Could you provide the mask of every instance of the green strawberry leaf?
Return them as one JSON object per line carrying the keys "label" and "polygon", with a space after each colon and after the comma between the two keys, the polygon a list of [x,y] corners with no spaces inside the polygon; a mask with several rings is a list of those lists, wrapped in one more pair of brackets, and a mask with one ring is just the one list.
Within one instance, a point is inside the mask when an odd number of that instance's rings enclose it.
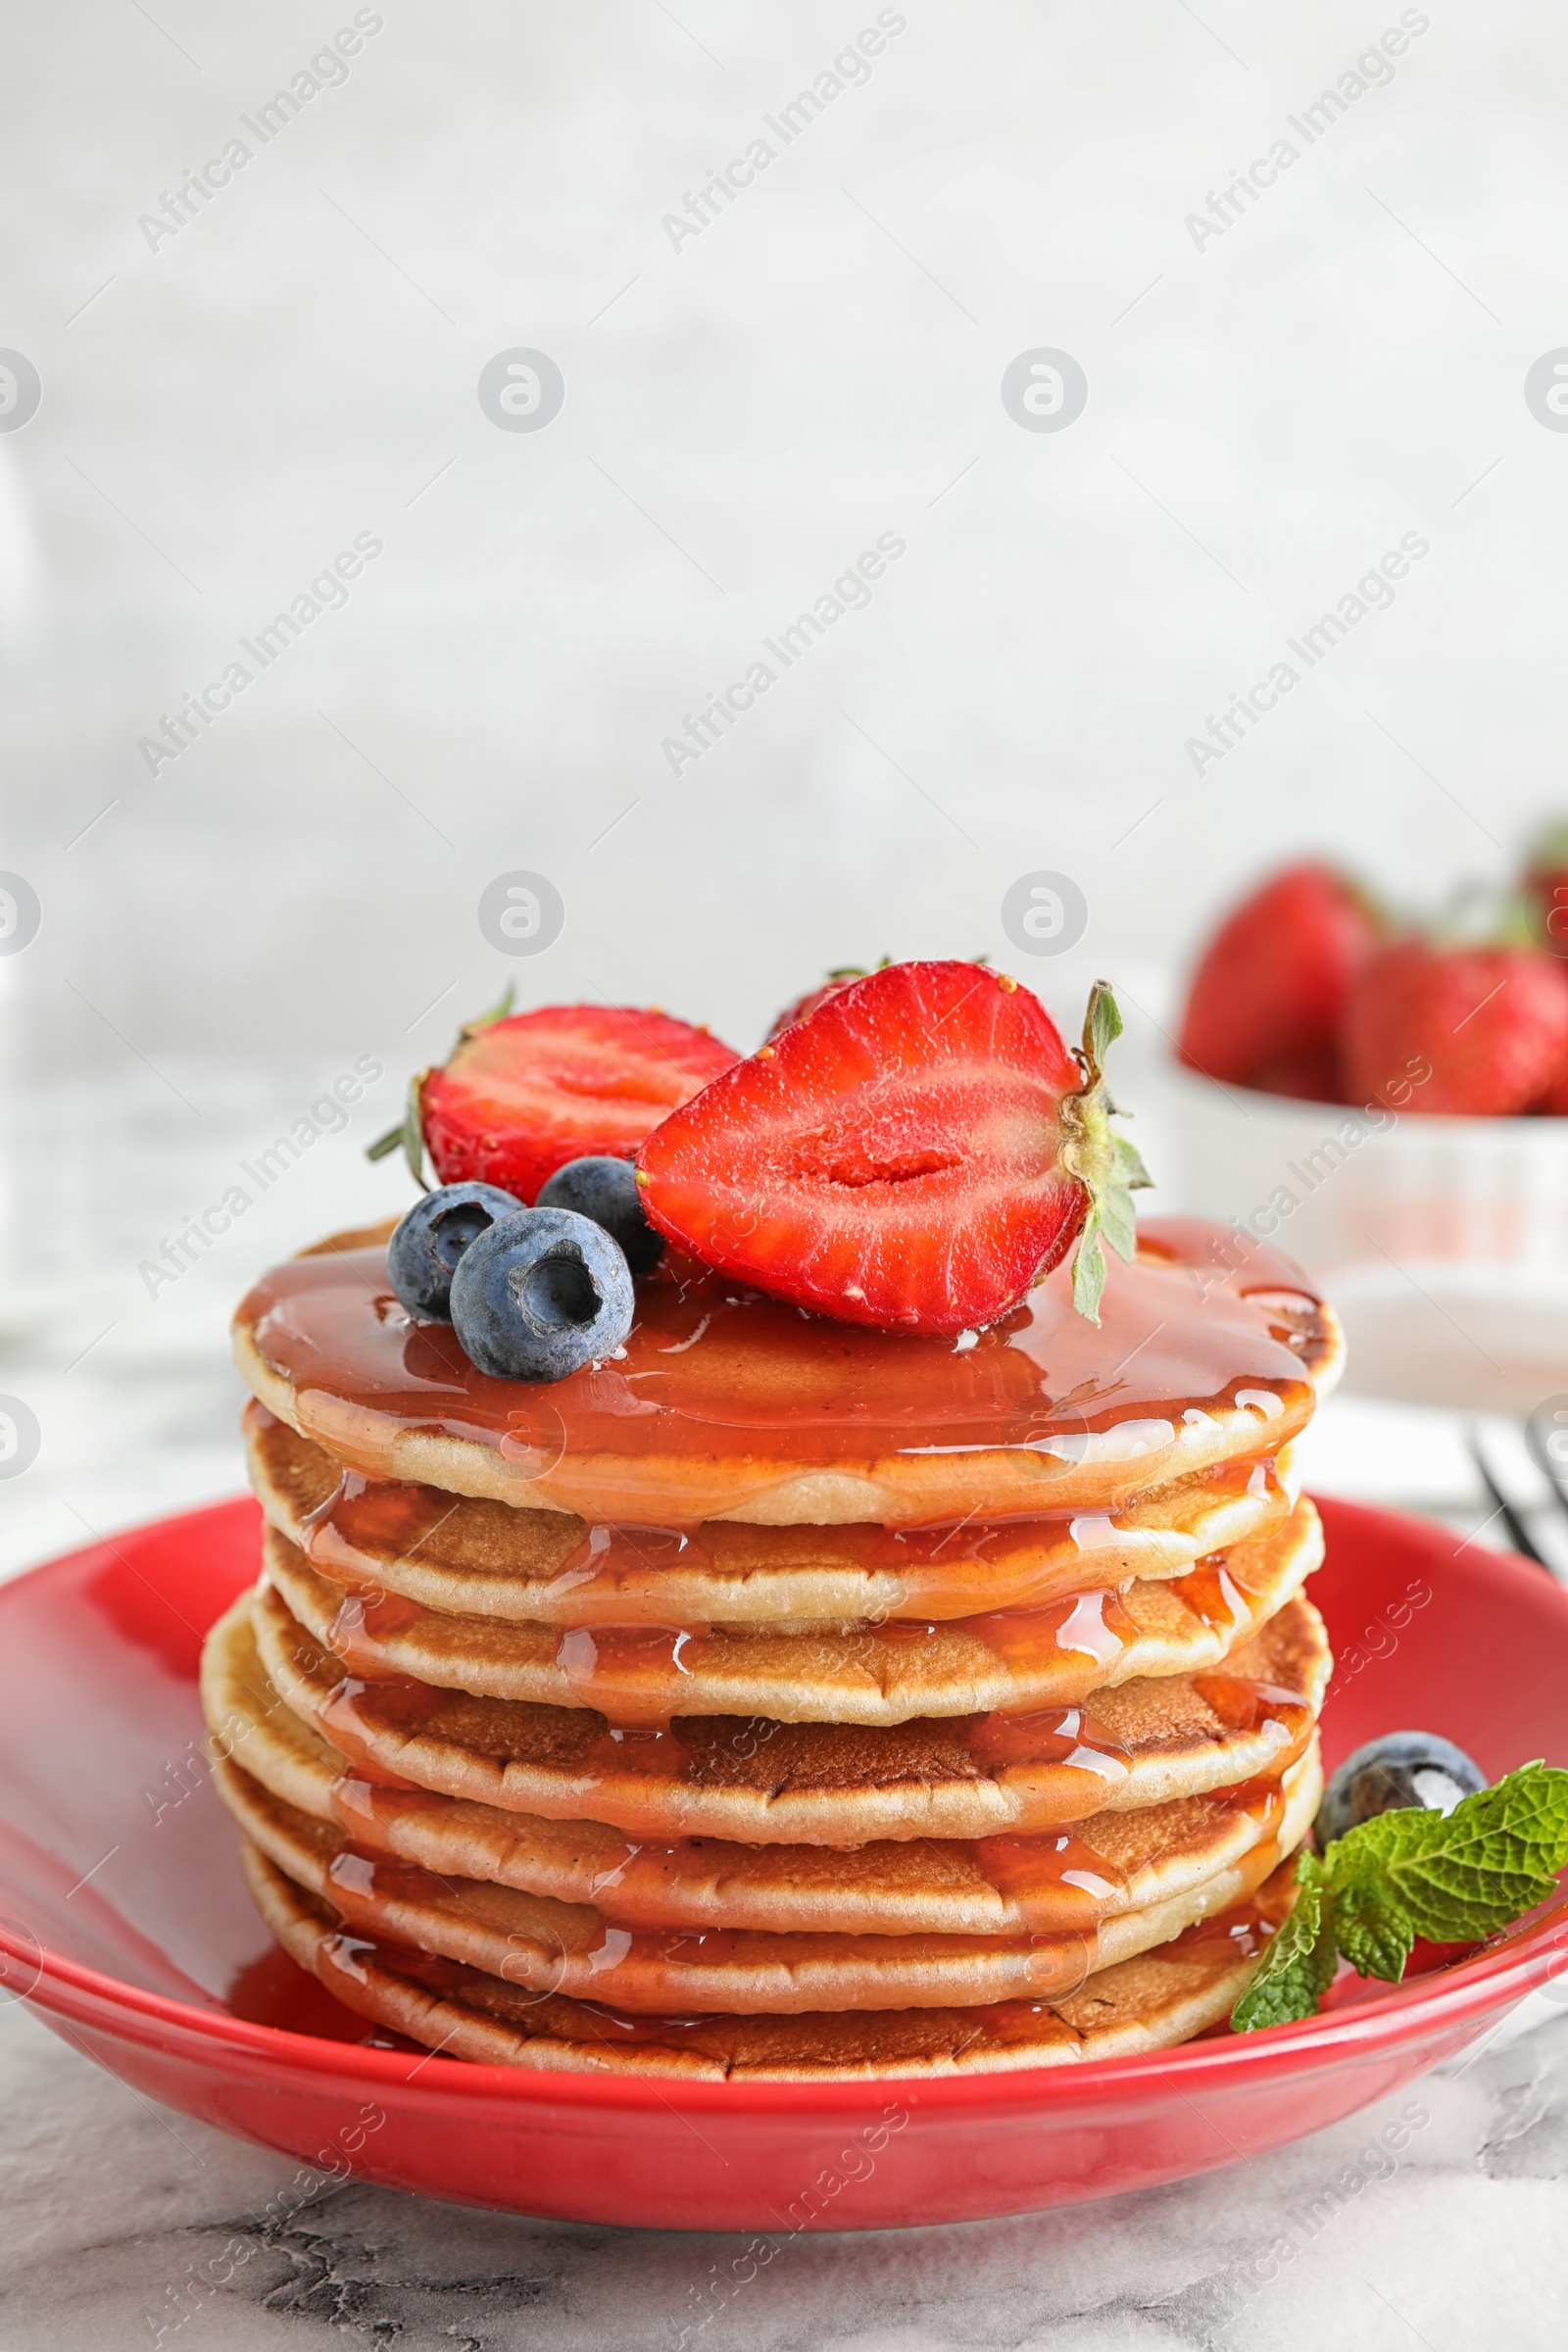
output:
{"label": "green strawberry leaf", "polygon": [[1123,1023],[1112,991],[1107,983],[1098,980],[1092,988],[1087,1007],[1083,1039],[1083,1054],[1090,1066],[1090,1076],[1098,1076],[1109,1047],[1123,1032]]}
{"label": "green strawberry leaf", "polygon": [[[411,1080],[403,1119],[366,1148],[366,1157],[373,1163],[401,1148],[416,1185],[423,1191],[431,1190],[424,1173],[424,1150],[422,1130],[422,1087],[429,1068],[416,1072]],[[469,1037],[501,1021],[512,1012],[515,998],[515,983],[509,981],[500,999],[490,1008],[461,1026],[453,1049],[454,1053]]]}
{"label": "green strawberry leaf", "polygon": [[422,1083],[430,1071],[422,1069],[411,1078],[403,1115],[399,1122],[366,1148],[365,1157],[374,1163],[401,1149],[417,1185],[426,1192],[430,1189],[424,1178],[421,1096]]}
{"label": "green strawberry leaf", "polygon": [[1130,1192],[1123,1186],[1112,1186],[1105,1194],[1100,1205],[1100,1223],[1105,1240],[1124,1261],[1131,1262],[1136,1250],[1136,1213]]}
{"label": "green strawberry leaf", "polygon": [[1333,1897],[1322,1863],[1310,1851],[1302,1850],[1297,1865],[1297,1893],[1293,1909],[1269,1942],[1231,2015],[1232,2030],[1245,2033],[1314,2016],[1320,1995],[1333,1981],[1337,1967]]}
{"label": "green strawberry leaf", "polygon": [[1129,1190],[1152,1188],[1153,1180],[1149,1174],[1137,1150],[1128,1139],[1117,1133],[1112,1135],[1112,1177],[1116,1184]]}
{"label": "green strawberry leaf", "polygon": [[501,997],[492,1007],[462,1026],[457,1043],[461,1043],[465,1037],[494,1025],[512,1012],[515,999],[515,982],[509,981]]}
{"label": "green strawberry leaf", "polygon": [[1097,980],[1090,994],[1078,1060],[1085,1080],[1081,1090],[1062,1099],[1060,1165],[1082,1185],[1089,1200],[1072,1262],[1074,1309],[1098,1326],[1105,1277],[1102,1243],[1107,1243],[1125,1260],[1131,1261],[1136,1250],[1136,1218],[1131,1192],[1152,1183],[1136,1151],[1109,1124],[1115,1111],[1104,1086],[1102,1061],[1109,1046],[1122,1034],[1123,1022],[1108,984]]}
{"label": "green strawberry leaf", "polygon": [[1073,1303],[1077,1312],[1096,1325],[1100,1323],[1100,1307],[1105,1280],[1105,1266],[1100,1241],[1102,1213],[1099,1204],[1092,1204],[1084,1220],[1072,1263]]}

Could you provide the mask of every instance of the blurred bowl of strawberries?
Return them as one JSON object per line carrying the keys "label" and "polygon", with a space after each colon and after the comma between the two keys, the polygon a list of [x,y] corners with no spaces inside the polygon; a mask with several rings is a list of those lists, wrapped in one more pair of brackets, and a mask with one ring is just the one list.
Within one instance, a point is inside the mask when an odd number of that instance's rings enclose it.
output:
{"label": "blurred bowl of strawberries", "polygon": [[1568,827],[1539,844],[1504,906],[1462,924],[1424,926],[1393,915],[1357,881],[1322,859],[1299,862],[1269,876],[1223,918],[1192,971],[1176,1046],[1172,1140],[1183,1204],[1275,1241],[1312,1271],[1336,1276],[1338,1293],[1396,1298],[1413,1285],[1440,1313],[1443,1295],[1547,1304],[1558,1323],[1568,1295]]}

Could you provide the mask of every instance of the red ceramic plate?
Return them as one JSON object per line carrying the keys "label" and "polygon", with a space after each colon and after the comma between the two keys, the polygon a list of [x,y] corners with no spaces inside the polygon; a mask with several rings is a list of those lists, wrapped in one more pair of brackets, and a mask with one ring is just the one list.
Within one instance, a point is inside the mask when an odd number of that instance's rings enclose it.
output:
{"label": "red ceramic plate", "polygon": [[[1116,2193],[1225,2165],[1336,2122],[1463,2047],[1502,2009],[1568,1963],[1568,1904],[1560,1904],[1465,1963],[1376,1993],[1358,1984],[1315,2022],[1246,2037],[1212,2036],[1157,2056],[953,2081],[825,2086],[642,2083],[467,2065],[380,2040],[275,1949],[249,1906],[234,1859],[235,1833],[205,1783],[195,1679],[202,1633],[255,1570],[259,1514],[247,1498],[169,1521],[57,1561],[0,1590],[0,1987],[30,2000],[57,2032],[153,2099],[303,2159],[435,2196],[553,2217],[683,2229],[887,2228],[1002,2215]],[[1393,1514],[1325,1502],[1329,1562],[1312,1585],[1342,1661],[1323,1725],[1330,1763],[1377,1731],[1420,1727],[1455,1738],[1493,1777],[1534,1756],[1568,1763],[1568,1594],[1538,1569]]]}

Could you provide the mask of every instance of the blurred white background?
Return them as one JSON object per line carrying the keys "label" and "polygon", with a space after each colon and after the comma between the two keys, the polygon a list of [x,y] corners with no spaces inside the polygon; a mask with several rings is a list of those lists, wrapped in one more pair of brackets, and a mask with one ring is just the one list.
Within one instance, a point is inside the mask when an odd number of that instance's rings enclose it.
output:
{"label": "blurred white background", "polygon": [[[1000,908],[1020,874],[1065,871],[1088,902],[1082,944],[1025,974],[1072,1021],[1096,970],[1123,983],[1156,1173],[1161,1038],[1183,964],[1227,898],[1286,854],[1324,848],[1409,906],[1505,873],[1522,839],[1562,805],[1560,670],[1568,440],[1526,407],[1526,371],[1568,338],[1568,155],[1560,131],[1568,24],[1537,7],[1269,10],[1253,0],[943,8],[651,0],[318,8],[87,0],[12,17],[0,107],[6,295],[0,342],[38,371],[37,414],[0,435],[5,865],[37,892],[42,927],[1,965],[8,1165],[2,1385],[32,1403],[44,1435],[37,1464],[4,1491],[11,1563],[238,1480],[222,1325],[256,1268],[329,1223],[403,1205],[406,1179],[359,1154],[395,1113],[403,1080],[513,976],[523,1001],[655,1001],[749,1047],[778,1005],[835,962],[980,951],[1023,970]],[[361,1054],[387,1075],[204,1263],[150,1300],[137,1265]],[[1196,770],[1188,743],[1408,533],[1430,551],[1245,741]],[[514,868],[549,876],[566,919],[547,953],[507,959],[480,934],[479,895]],[[1068,352],[1087,376],[1087,407],[1064,430],[1024,430],[1001,398],[1008,363],[1039,347]],[[519,347],[555,361],[565,401],[543,430],[499,430],[477,396],[485,364]],[[906,551],[790,669],[761,651],[885,533]],[[243,648],[363,534],[382,550],[265,670]],[[760,657],[778,680],[722,739],[674,772],[663,743]],[[252,680],[175,758],[139,748],[236,659]],[[759,137],[774,155],[697,233],[667,221]],[[1218,231],[1209,205],[1283,137],[1298,158]],[[251,152],[206,202],[176,191],[235,139]]]}

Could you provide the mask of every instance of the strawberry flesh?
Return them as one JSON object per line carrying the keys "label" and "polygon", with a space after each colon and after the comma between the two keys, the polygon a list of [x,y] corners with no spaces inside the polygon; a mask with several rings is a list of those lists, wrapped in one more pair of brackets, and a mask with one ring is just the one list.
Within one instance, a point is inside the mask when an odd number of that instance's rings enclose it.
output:
{"label": "strawberry flesh", "polygon": [[[896,964],[836,988],[755,1056],[736,1063],[648,1136],[637,1156],[644,1205],[652,1223],[684,1250],[772,1295],[843,1320],[918,1333],[954,1334],[994,1321],[1064,1256],[1108,1183],[1112,1147],[1096,1068],[1087,1075],[1033,994],[970,962]],[[1140,1180],[1117,1161],[1121,1184]]]}
{"label": "strawberry flesh", "polygon": [[1443,948],[1409,937],[1378,953],[1361,971],[1347,1010],[1344,1039],[1347,1075],[1355,1101],[1383,1098],[1402,1081],[1414,1081],[1406,1108],[1418,1112],[1506,1116],[1540,1104],[1568,1061],[1568,976],[1556,959],[1537,950],[1506,948]]}
{"label": "strawberry flesh", "polygon": [[857,978],[866,976],[858,968],[829,975],[823,983],[796,999],[777,1015],[767,1033],[766,1042],[772,1043],[787,1029],[808,1018],[824,1003]]}
{"label": "strawberry flesh", "polygon": [[[1307,861],[1283,870],[1232,910],[1210,942],[1193,977],[1180,1035],[1179,1056],[1188,1066],[1229,1084],[1269,1088],[1271,1069],[1294,1074],[1313,1069],[1312,1088],[1327,1081],[1332,1071],[1336,1033],[1352,978],[1381,936],[1377,916],[1350,883],[1324,863]],[[1298,1076],[1278,1091],[1308,1091]]]}
{"label": "strawberry flesh", "polygon": [[427,1073],[419,1090],[425,1147],[442,1183],[475,1180],[498,1186],[530,1204],[544,1182],[567,1160],[590,1155],[629,1157],[651,1129],[736,1060],[735,1051],[704,1031],[657,1011],[568,1004],[540,1008],[466,1030],[448,1063]]}

